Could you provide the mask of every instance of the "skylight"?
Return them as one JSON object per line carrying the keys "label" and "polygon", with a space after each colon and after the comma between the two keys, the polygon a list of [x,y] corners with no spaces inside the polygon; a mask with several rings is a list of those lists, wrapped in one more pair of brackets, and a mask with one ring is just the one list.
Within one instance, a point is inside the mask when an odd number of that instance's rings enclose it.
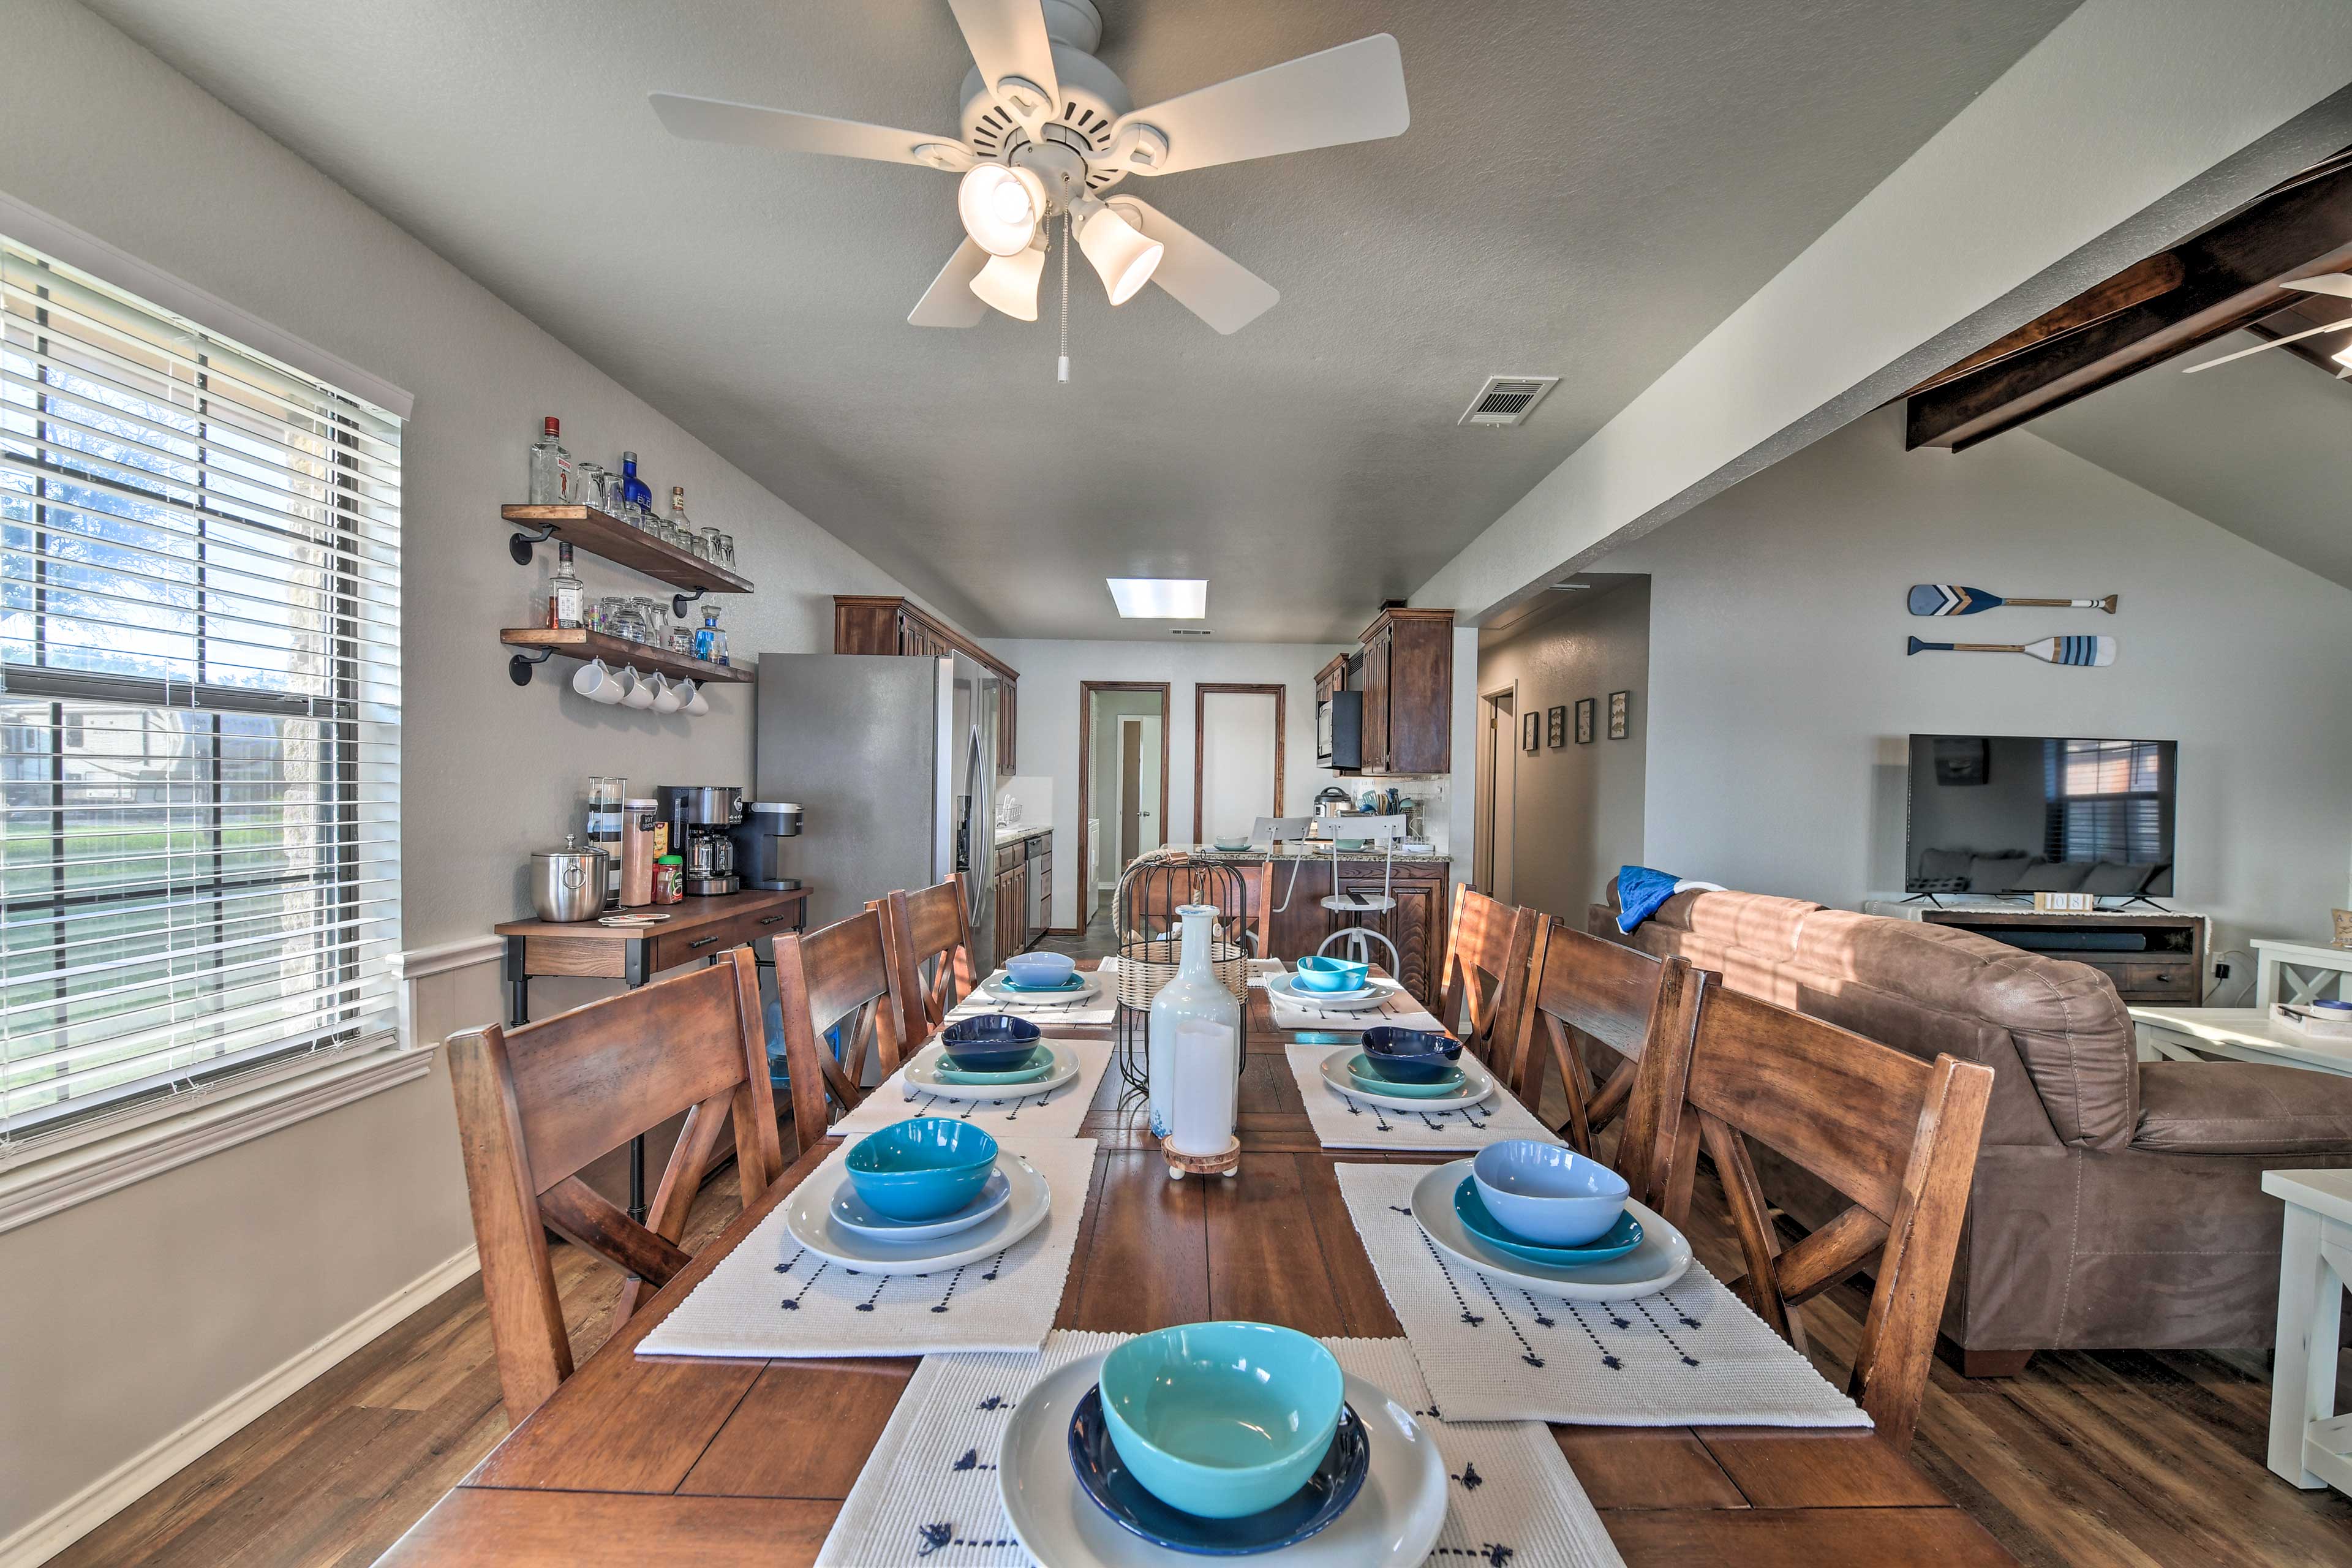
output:
{"label": "skylight", "polygon": [[1194,579],[1110,578],[1106,580],[1120,616],[1128,618],[1192,619],[1205,616],[1206,581]]}

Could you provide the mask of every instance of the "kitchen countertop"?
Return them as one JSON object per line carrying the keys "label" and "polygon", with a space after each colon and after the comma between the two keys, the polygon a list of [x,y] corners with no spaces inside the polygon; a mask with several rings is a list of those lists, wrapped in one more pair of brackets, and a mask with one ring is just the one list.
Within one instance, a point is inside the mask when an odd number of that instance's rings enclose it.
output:
{"label": "kitchen countertop", "polygon": [[1001,827],[996,830],[993,839],[994,846],[1000,847],[1032,837],[1050,834],[1053,830],[1050,826],[1020,826],[1008,828]]}
{"label": "kitchen countertop", "polygon": [[[1223,851],[1211,846],[1169,845],[1148,853],[1143,859],[1165,858],[1181,855],[1192,859],[1215,863],[1250,864],[1271,859],[1277,861],[1328,861],[1333,854],[1328,844],[1318,841],[1282,841],[1269,849],[1254,848],[1238,851]],[[1410,851],[1400,849],[1393,858],[1400,869],[1419,863],[1444,864],[1447,858],[1432,850]],[[1339,858],[1343,863],[1381,865],[1385,857],[1376,849],[1339,852]]]}

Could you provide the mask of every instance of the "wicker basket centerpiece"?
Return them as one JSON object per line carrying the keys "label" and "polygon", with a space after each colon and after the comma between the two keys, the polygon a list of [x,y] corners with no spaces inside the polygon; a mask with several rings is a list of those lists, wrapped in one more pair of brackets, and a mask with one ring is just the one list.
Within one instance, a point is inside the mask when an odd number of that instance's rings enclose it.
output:
{"label": "wicker basket centerpiece", "polygon": [[[1175,977],[1181,965],[1182,942],[1177,935],[1150,938],[1132,931],[1120,942],[1118,998],[1126,1006],[1147,1011],[1159,990]],[[1244,946],[1219,936],[1213,943],[1211,960],[1215,977],[1238,998],[1247,1003],[1247,952]]]}

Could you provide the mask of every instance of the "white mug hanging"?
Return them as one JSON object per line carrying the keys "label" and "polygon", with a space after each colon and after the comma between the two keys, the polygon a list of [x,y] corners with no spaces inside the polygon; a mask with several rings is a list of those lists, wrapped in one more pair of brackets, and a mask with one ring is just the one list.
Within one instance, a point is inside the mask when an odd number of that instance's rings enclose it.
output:
{"label": "white mug hanging", "polygon": [[625,692],[623,700],[625,706],[640,710],[651,708],[656,698],[651,686],[646,678],[635,669],[634,665],[625,668]]}
{"label": "white mug hanging", "polygon": [[597,703],[610,705],[623,701],[624,692],[622,680],[600,658],[583,665],[574,674],[572,683],[575,691]]}
{"label": "white mug hanging", "polygon": [[653,680],[654,697],[652,707],[655,712],[661,714],[675,713],[683,705],[676,689],[669,684],[664,675],[656,674]]}
{"label": "white mug hanging", "polygon": [[690,698],[686,703],[685,711],[690,715],[697,716],[706,715],[711,710],[708,697],[689,680],[685,684],[691,692]]}

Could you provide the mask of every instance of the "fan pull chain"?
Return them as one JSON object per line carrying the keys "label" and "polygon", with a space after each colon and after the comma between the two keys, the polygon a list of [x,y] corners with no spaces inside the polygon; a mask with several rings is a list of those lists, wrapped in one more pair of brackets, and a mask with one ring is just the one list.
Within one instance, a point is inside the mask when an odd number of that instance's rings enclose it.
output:
{"label": "fan pull chain", "polygon": [[1057,383],[1066,384],[1069,381],[1070,363],[1068,353],[1068,297],[1070,228],[1069,214],[1066,210],[1063,216],[1063,240],[1060,250],[1060,353],[1057,368]]}

